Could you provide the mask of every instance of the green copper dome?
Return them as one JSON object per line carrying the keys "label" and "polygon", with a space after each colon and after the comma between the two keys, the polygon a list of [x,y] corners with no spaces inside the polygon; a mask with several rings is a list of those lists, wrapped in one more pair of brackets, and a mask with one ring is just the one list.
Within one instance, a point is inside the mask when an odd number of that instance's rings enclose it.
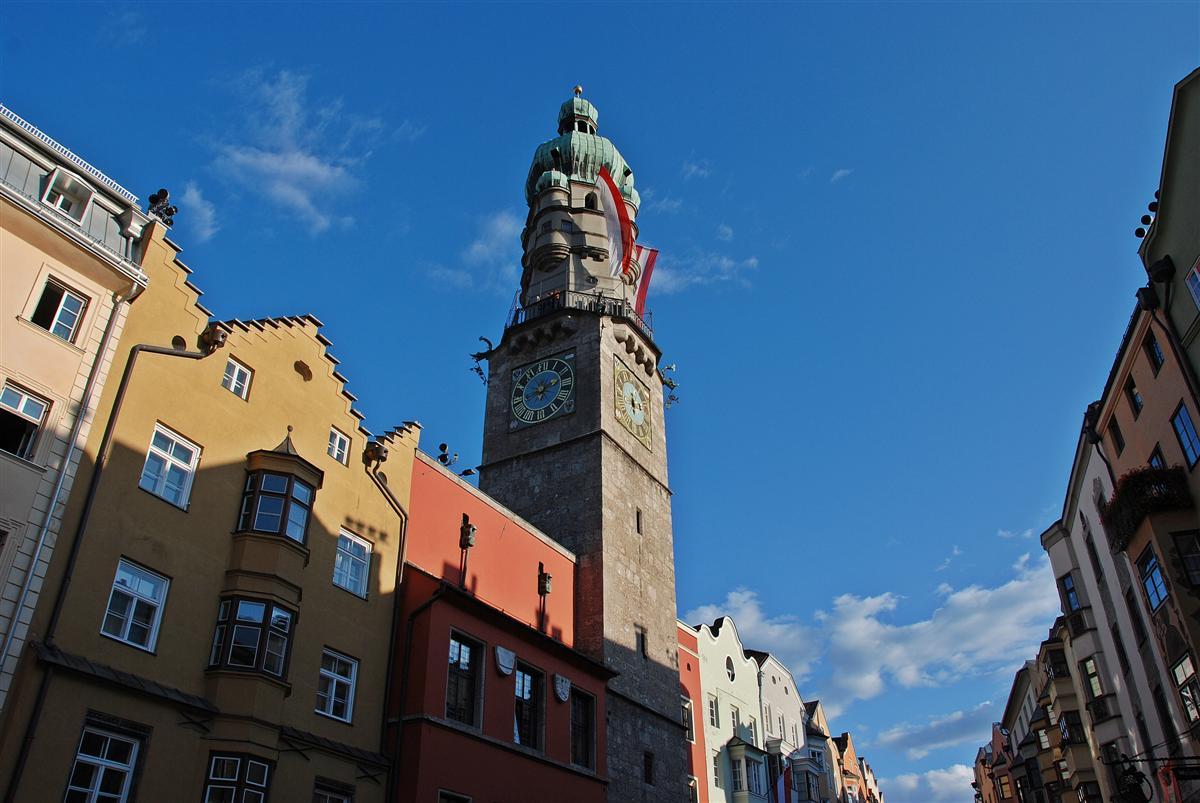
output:
{"label": "green copper dome", "polygon": [[[578,95],[561,105],[559,115],[559,136],[542,144],[536,149],[528,175],[526,186],[526,201],[531,204],[541,192],[552,186],[566,186],[559,180],[576,181],[593,184],[597,181],[600,167],[607,166],[623,196],[637,208],[640,204],[640,198],[634,186],[634,175],[621,154],[610,140],[594,133],[598,112],[590,102]],[[589,129],[581,132],[580,127]]]}

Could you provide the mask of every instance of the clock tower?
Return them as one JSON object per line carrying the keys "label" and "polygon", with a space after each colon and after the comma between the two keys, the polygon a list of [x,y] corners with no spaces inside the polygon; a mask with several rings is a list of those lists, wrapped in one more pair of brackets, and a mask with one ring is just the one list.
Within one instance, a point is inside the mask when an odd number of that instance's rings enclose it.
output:
{"label": "clock tower", "polygon": [[680,721],[675,582],[662,384],[657,368],[661,354],[648,323],[634,310],[633,297],[641,266],[634,263],[631,278],[612,278],[609,271],[608,233],[596,183],[602,165],[614,176],[631,221],[640,205],[631,170],[611,141],[597,134],[598,112],[577,86],[575,96],[560,107],[557,137],[537,147],[525,186],[529,211],[522,237],[523,253],[520,295],[499,344],[487,354],[489,370],[480,488],[576,553],[578,562],[575,646],[619,673],[610,683],[607,698],[607,762],[610,802],[686,800],[684,734]]}

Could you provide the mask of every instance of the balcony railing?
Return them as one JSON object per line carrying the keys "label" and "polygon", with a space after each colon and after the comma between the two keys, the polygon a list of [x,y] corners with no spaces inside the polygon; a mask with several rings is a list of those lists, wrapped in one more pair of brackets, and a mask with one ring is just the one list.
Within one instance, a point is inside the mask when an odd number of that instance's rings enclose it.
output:
{"label": "balcony railing", "polygon": [[598,293],[588,293],[576,291],[556,291],[524,306],[515,308],[505,328],[510,328],[536,319],[562,309],[577,309],[610,316],[624,318],[632,322],[648,337],[653,338],[652,319],[648,313],[644,317],[636,312],[632,303],[625,299],[608,297]]}
{"label": "balcony railing", "polygon": [[1117,483],[1111,500],[1102,506],[1101,518],[1107,529],[1114,550],[1123,550],[1147,516],[1154,513],[1191,508],[1194,504],[1188,485],[1187,475],[1182,467],[1176,466],[1168,468],[1144,468],[1131,471],[1122,476]]}

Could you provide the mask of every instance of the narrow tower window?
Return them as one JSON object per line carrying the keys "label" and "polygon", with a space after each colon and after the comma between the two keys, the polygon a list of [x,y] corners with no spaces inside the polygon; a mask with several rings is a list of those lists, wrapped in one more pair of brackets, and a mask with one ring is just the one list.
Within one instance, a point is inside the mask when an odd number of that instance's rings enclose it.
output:
{"label": "narrow tower window", "polygon": [[635,516],[636,524],[636,531],[639,535],[643,534],[643,516],[641,508],[637,508]]}

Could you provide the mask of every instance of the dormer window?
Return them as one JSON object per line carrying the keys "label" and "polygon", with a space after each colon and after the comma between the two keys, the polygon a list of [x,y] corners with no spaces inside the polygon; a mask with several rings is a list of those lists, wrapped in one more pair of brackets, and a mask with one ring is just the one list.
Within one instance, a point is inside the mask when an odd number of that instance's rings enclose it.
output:
{"label": "dormer window", "polygon": [[46,186],[46,190],[41,200],[45,204],[58,211],[77,223],[82,222],[93,192],[81,179],[61,169],[56,169],[50,176]]}
{"label": "dormer window", "polygon": [[313,487],[294,476],[266,471],[248,473],[238,525],[239,531],[248,531],[281,534],[301,544],[305,543],[308,523],[315,494]]}

